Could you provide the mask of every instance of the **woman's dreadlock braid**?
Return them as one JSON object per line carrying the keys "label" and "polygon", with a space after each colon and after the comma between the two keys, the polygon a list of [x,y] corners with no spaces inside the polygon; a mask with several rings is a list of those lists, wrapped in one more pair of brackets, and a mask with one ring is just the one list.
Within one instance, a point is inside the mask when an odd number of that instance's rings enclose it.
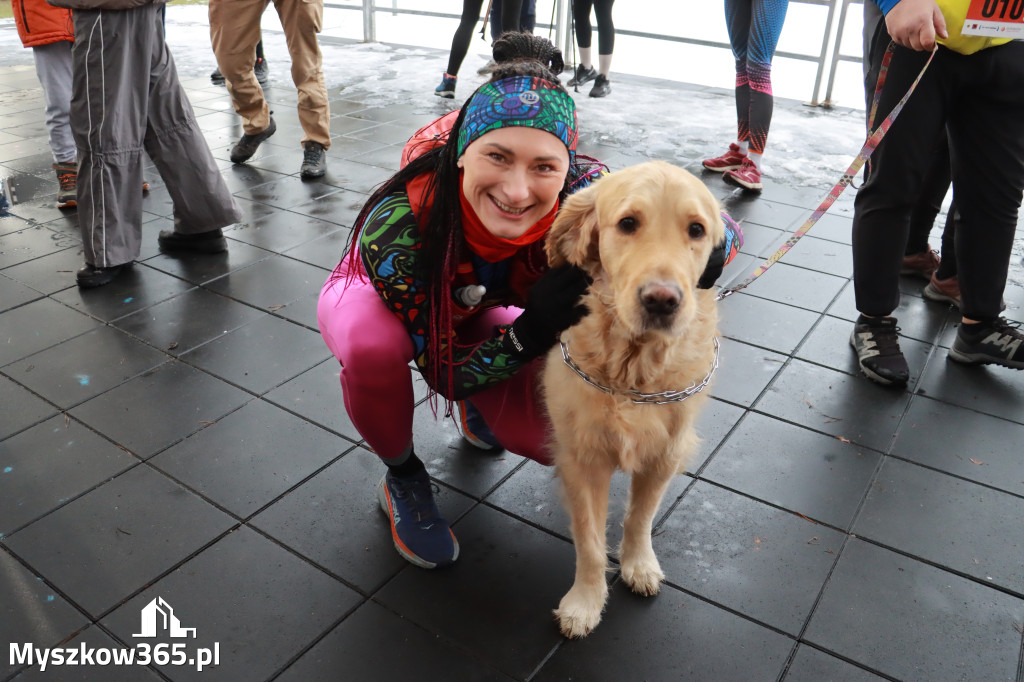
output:
{"label": "woman's dreadlock braid", "polygon": [[516,32],[506,32],[492,46],[492,55],[497,65],[490,76],[492,81],[519,75],[537,75],[534,68],[528,73],[521,73],[522,62],[540,62],[549,72],[543,79],[559,84],[559,74],[564,70],[564,63],[561,51],[545,38],[526,33]]}

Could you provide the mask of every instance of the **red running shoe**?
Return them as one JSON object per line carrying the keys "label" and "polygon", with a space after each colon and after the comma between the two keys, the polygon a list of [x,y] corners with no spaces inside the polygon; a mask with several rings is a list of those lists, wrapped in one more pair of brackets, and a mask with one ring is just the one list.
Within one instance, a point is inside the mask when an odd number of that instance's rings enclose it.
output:
{"label": "red running shoe", "polygon": [[738,185],[748,190],[760,192],[763,186],[761,182],[761,172],[753,161],[744,156],[741,166],[737,169],[725,171],[722,178],[727,182]]}
{"label": "red running shoe", "polygon": [[740,168],[744,160],[747,158],[738,145],[730,142],[729,149],[723,156],[704,160],[702,163],[703,167],[714,172],[722,172]]}

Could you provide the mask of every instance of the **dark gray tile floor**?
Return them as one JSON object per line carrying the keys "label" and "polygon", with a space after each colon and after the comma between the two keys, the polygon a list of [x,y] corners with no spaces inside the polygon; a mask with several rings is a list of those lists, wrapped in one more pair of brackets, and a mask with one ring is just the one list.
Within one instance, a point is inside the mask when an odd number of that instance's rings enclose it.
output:
{"label": "dark gray tile floor", "polygon": [[[329,173],[320,182],[300,182],[297,120],[285,60],[272,61],[271,97],[280,131],[247,166],[231,166],[226,151],[241,131],[224,89],[209,84],[208,37],[170,10],[168,34],[201,126],[246,218],[228,231],[229,254],[170,258],[156,250],[156,232],[169,226],[172,204],[159,176],[150,168],[142,257],[132,272],[108,287],[82,293],[73,284],[81,253],[75,213],[57,211],[36,75],[9,22],[0,24],[0,175],[18,194],[0,224],[0,680],[289,680],[588,680],[1024,680],[1024,373],[948,364],[945,354],[957,319],[951,310],[921,298],[921,280],[905,279],[899,317],[914,379],[908,391],[884,390],[859,375],[847,340],[854,316],[850,245],[851,197],[845,197],[783,261],[747,290],[721,303],[722,365],[700,425],[701,452],[672,486],[658,515],[655,542],[667,578],[657,598],[637,598],[610,572],[610,600],[603,622],[587,640],[563,641],[550,613],[573,580],[573,549],[551,470],[508,453],[482,454],[464,445],[451,421],[437,421],[425,402],[416,410],[415,437],[462,547],[453,568],[428,573],[404,562],[394,551],[373,490],[382,468],[344,415],[336,363],[316,332],[315,295],[345,245],[353,218],[369,192],[395,168],[403,139],[452,105],[395,81],[341,89],[328,71],[332,110]],[[48,666],[11,659],[9,646],[115,648],[139,645],[140,611],[158,597],[194,635],[187,651],[217,647],[217,665]],[[799,226],[829,188],[788,182],[780,161],[760,198],[745,197],[712,175],[703,178],[745,229],[746,246],[723,280],[744,277]],[[619,167],[652,156],[643,143],[650,120],[621,111],[630,134],[583,117],[582,149]],[[669,95],[680,109],[731,111],[731,92],[622,77],[607,104]],[[445,54],[380,47],[380,63],[436,76]],[[679,131],[680,151],[669,159],[694,170],[721,142]],[[806,118],[809,126],[833,126],[851,113],[811,114],[794,102],[779,101],[776,116]],[[609,542],[620,539],[627,480],[617,475],[613,485]],[[1009,318],[1024,320],[1019,250],[1006,296]],[[325,56],[336,65],[356,46],[325,39]],[[283,51],[281,35],[268,33],[271,46]],[[180,644],[164,635],[150,644]]]}

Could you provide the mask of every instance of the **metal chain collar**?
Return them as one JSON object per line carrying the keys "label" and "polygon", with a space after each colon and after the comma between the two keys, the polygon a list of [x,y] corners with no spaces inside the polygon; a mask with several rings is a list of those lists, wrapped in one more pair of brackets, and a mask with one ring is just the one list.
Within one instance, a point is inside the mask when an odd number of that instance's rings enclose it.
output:
{"label": "metal chain collar", "polygon": [[[700,392],[709,384],[712,377],[719,365],[719,358],[720,344],[718,338],[714,337],[714,344],[715,356],[710,370],[700,383],[694,383],[690,387],[676,391],[666,391],[658,393],[644,393],[633,390],[625,392],[635,404],[653,404],[657,405],[683,401]],[[577,365],[570,355],[568,345],[561,341],[559,343],[565,365],[575,372],[586,383],[608,394],[623,394],[623,392],[597,383]]]}

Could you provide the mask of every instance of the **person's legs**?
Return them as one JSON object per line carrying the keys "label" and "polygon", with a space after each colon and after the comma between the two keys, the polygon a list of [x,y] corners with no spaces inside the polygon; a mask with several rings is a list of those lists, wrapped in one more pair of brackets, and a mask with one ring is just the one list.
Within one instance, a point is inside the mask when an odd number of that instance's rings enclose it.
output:
{"label": "person's legs", "polygon": [[788,6],[788,0],[754,0],[750,28],[746,68],[746,73],[750,90],[749,129],[750,145],[748,155],[760,169],[760,158],[764,151],[773,112],[773,99],[771,81],[771,64],[784,22]]}
{"label": "person's legs", "polygon": [[58,190],[56,200],[58,208],[69,208],[77,205],[77,152],[70,124],[70,111],[73,81],[72,64],[72,41],[60,41],[33,47],[33,54],[37,75],[43,90],[48,138],[54,161],[53,165],[58,181]]}
{"label": "person's legs", "polygon": [[[546,444],[549,422],[539,394],[540,373],[543,366],[543,358],[538,358],[508,380],[472,395],[469,400],[477,409],[498,442],[507,450],[547,465],[552,463]],[[522,310],[514,307],[487,309],[472,317],[458,329],[460,338],[470,343],[488,338],[493,334],[494,327],[508,325],[521,314]]]}
{"label": "person's legs", "polygon": [[523,0],[520,16],[520,30],[527,33],[533,33],[536,26],[536,0]]}
{"label": "person's legs", "polygon": [[520,18],[523,0],[503,0],[501,8],[501,15],[502,33],[512,31],[517,33],[520,29]]}
{"label": "person's legs", "polygon": [[72,61],[72,42],[60,41],[32,48],[36,72],[43,90],[49,144],[55,162],[59,164],[73,163],[77,158],[75,142],[70,125],[70,110],[73,84]]}
{"label": "person's legs", "polygon": [[459,555],[458,543],[434,501],[431,482],[425,468],[412,449],[412,429],[415,400],[409,364],[415,352],[408,332],[399,320],[388,310],[371,284],[367,280],[354,279],[347,283],[345,276],[349,265],[346,260],[336,271],[342,278],[325,283],[318,304],[318,321],[322,336],[341,365],[341,383],[345,408],[355,428],[388,468],[377,487],[378,502],[388,518],[393,542],[399,554],[415,565],[431,568],[452,563]]}
{"label": "person's legs", "polygon": [[598,30],[598,51],[600,63],[599,73],[608,76],[610,69],[611,57],[614,51],[615,31],[612,15],[612,7],[615,0],[594,0],[594,9]]}
{"label": "person's legs", "polygon": [[593,97],[604,97],[610,94],[611,88],[609,78],[614,43],[615,31],[612,19],[612,7],[614,0],[594,0],[594,6],[598,29],[598,73],[593,87],[588,96]]}
{"label": "person's legs", "polygon": [[955,236],[963,317],[968,320],[990,320],[999,316],[1024,186],[1024,88],[1024,43],[1013,42],[968,56],[957,56],[958,86],[951,110],[948,127],[955,197],[959,219]]}
{"label": "person's legs", "polygon": [[[869,378],[881,384],[903,386],[909,379],[909,369],[899,347],[895,319],[890,316],[899,303],[899,277],[909,228],[910,214],[917,200],[937,140],[945,124],[948,98],[944,78],[945,58],[951,53],[942,48],[900,115],[872,155],[866,181],[856,197],[852,236],[855,297],[860,316],[855,324],[850,343],[857,352],[860,367]],[[896,47],[880,97],[878,117],[886,116],[908,89],[928,58],[929,54]]]}
{"label": "person's legs", "polygon": [[[114,11],[81,10],[73,13],[76,37],[73,52],[75,74],[71,107],[71,123],[79,153],[78,212],[85,262],[97,268],[115,268],[132,262],[139,254],[141,240],[143,167],[143,141],[147,123],[150,71],[148,61],[138,59],[139,54],[150,54],[158,33],[162,34],[159,5],[146,5],[132,10]],[[107,280],[83,286],[98,286],[111,280]]]}
{"label": "person's legs", "polygon": [[501,20],[501,14],[502,0],[492,0],[490,13],[488,19],[490,30],[490,34],[492,39],[492,43],[498,39],[502,33]]}
{"label": "person's legs", "polygon": [[161,34],[152,43],[150,53],[134,55],[141,62],[146,62],[150,71],[146,130],[143,144],[154,162],[173,200],[174,212],[174,234],[190,235],[216,231],[239,220],[241,212],[225,183],[195,118],[193,109],[179,80],[174,60]]}
{"label": "person's legs", "polygon": [[298,91],[298,114],[304,133],[301,143],[316,142],[326,150],[330,148],[330,117],[326,85],[322,65],[322,56],[317,37],[322,28],[323,18],[323,0],[274,0],[285,33],[288,49],[292,59],[292,77]]}
{"label": "person's legs", "polygon": [[253,71],[256,44],[260,41],[260,20],[269,0],[211,0],[209,7],[209,20],[213,50],[235,110],[242,117],[244,133],[248,135],[256,135],[265,131],[270,125],[270,113],[262,90]]}
{"label": "person's legs", "polygon": [[[900,274],[909,275],[917,275],[929,280],[939,264],[939,259],[931,249],[929,242],[929,236],[950,186],[950,162],[947,139],[944,129],[935,144],[932,158],[928,163],[927,170],[922,182],[921,192],[911,211],[907,242]],[[954,252],[942,252],[942,258],[950,257],[955,259]],[[952,223],[947,220],[946,229],[952,229]]]}
{"label": "person's legs", "polygon": [[747,71],[747,63],[748,45],[752,15],[752,0],[725,0],[724,6],[730,43],[735,63],[736,74],[735,95],[737,115],[737,143],[742,153],[746,154],[749,143],[750,89]]}
{"label": "person's legs", "polygon": [[480,17],[483,0],[464,0],[460,23],[453,37],[446,75],[457,77],[459,70],[468,50],[475,26]]}

